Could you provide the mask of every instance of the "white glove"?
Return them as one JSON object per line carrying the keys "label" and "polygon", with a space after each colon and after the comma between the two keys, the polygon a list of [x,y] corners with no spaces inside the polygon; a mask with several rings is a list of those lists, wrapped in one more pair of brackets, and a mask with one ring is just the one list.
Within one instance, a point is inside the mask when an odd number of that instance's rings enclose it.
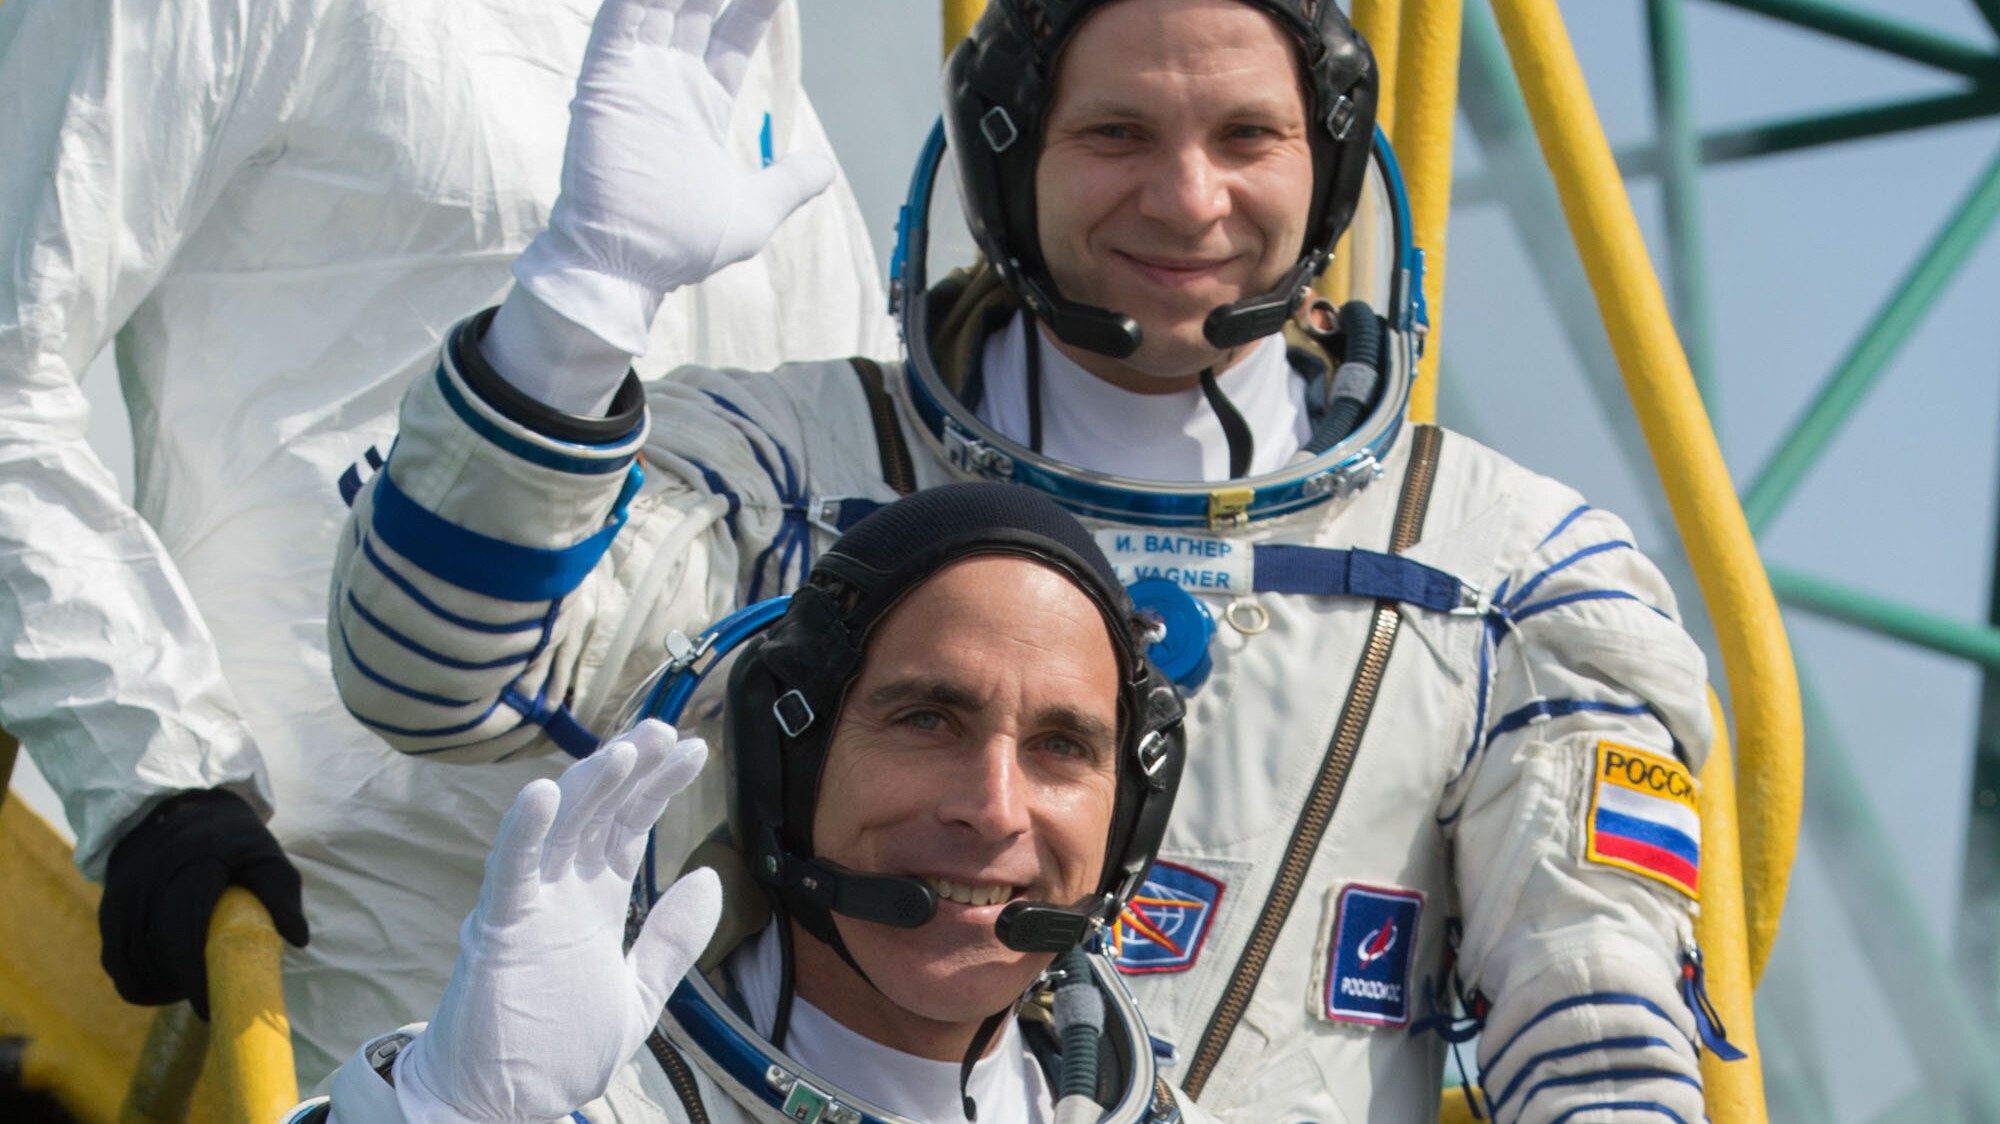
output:
{"label": "white glove", "polygon": [[722,893],[713,872],[700,869],[679,880],[653,908],[628,956],[621,945],[633,877],[644,855],[647,834],[673,796],[694,779],[707,755],[701,739],[680,739],[672,726],[650,719],[611,745],[568,769],[558,781],[538,779],[526,786],[505,818],[486,866],[479,902],[461,927],[458,959],[438,1011],[422,1034],[398,1056],[394,1073],[398,1104],[410,1124],[512,1124],[558,1120],[604,1093],[615,1071],[636,1052],[653,1029],[667,998],[703,950],[718,921]]}
{"label": "white glove", "polygon": [[666,293],[760,252],[783,219],[830,184],[835,170],[829,155],[810,149],[783,155],[762,170],[745,166],[726,143],[732,108],[753,53],[781,0],[735,0],[723,12],[724,0],[606,0],[596,18],[572,104],[561,189],[547,228],[513,265],[516,279],[547,306],[632,356],[644,352],[653,317]]}

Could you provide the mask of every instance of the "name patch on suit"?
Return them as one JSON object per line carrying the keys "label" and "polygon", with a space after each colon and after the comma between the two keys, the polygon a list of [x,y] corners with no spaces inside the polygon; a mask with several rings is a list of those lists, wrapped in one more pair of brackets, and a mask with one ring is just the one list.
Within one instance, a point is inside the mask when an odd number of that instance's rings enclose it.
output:
{"label": "name patch on suit", "polygon": [[1140,889],[1112,927],[1111,949],[1116,967],[1127,974],[1180,972],[1192,967],[1208,934],[1226,884],[1191,867],[1156,859]]}
{"label": "name patch on suit", "polygon": [[1411,1010],[1412,970],[1423,898],[1420,892],[1351,884],[1340,890],[1330,944],[1322,1013],[1327,1019],[1388,1027],[1408,1026]]}
{"label": "name patch on suit", "polygon": [[1586,826],[1586,856],[1589,860],[1623,869],[1672,887],[1698,899],[1700,823],[1694,778],[1687,767],[1670,758],[1604,740],[1597,746],[1590,813]]}
{"label": "name patch on suit", "polygon": [[1095,537],[1121,582],[1128,585],[1148,578],[1172,581],[1192,593],[1249,594],[1254,586],[1253,546],[1213,536],[1165,531],[1144,531],[1109,528],[1098,530]]}

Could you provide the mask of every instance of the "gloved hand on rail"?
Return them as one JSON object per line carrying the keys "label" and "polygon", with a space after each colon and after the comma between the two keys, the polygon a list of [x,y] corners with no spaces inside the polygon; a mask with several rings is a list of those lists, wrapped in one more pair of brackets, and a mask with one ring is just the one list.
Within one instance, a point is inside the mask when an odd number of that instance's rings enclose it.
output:
{"label": "gloved hand on rail", "polygon": [[284,940],[303,948],[310,935],[302,907],[300,875],[250,805],[230,791],[217,789],[182,792],[160,803],[118,842],[109,857],[99,912],[102,963],[122,998],[137,1005],[161,1005],[187,999],[202,1019],[209,1015],[205,944],[210,918],[225,887],[244,885],[263,902]]}
{"label": "gloved hand on rail", "polygon": [[628,955],[622,941],[633,879],[644,856],[648,833],[672,797],[693,781],[707,755],[701,739],[680,739],[671,725],[651,720],[566,771],[558,781],[531,781],[504,819],[488,862],[478,904],[461,927],[459,957],[435,1017],[397,1059],[394,1082],[399,1106],[411,1124],[560,1119],[604,1092],[612,1077],[652,1032],[666,1000],[704,948],[720,916],[721,890],[713,871],[698,870],[682,878],[654,905]]}
{"label": "gloved hand on rail", "polygon": [[[546,228],[512,266],[520,287],[505,302],[482,348],[501,375],[546,403],[577,414],[610,399],[632,356],[644,352],[653,318],[666,293],[757,254],[785,218],[831,183],[835,170],[828,155],[811,149],[780,155],[759,169],[730,148],[729,130],[738,91],[779,0],[658,0],[604,0],[586,49],[571,112],[560,192]],[[544,369],[554,361],[569,369],[560,378]],[[591,362],[593,351],[610,360]]]}

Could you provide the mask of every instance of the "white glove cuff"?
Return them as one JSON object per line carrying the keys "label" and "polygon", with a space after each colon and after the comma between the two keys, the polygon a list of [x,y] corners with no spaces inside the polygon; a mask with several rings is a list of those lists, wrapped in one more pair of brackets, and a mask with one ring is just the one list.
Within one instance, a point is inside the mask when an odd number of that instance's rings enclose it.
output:
{"label": "white glove cuff", "polygon": [[491,367],[512,386],[554,411],[586,417],[601,417],[606,413],[630,367],[632,355],[556,311],[523,286],[510,291],[477,346]]}
{"label": "white glove cuff", "polygon": [[592,265],[570,240],[551,228],[536,236],[511,267],[518,284],[558,314],[629,356],[643,355],[648,345],[652,322],[666,294],[634,279],[611,275]]}

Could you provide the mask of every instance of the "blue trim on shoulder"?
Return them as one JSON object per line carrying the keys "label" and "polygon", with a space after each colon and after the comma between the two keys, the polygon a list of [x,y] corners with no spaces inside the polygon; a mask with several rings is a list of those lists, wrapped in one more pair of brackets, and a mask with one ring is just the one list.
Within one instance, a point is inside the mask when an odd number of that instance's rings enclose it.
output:
{"label": "blue trim on shoulder", "polygon": [[1523,585],[1506,603],[1510,609],[1519,606],[1548,578],[1564,569],[1589,557],[1615,549],[1637,549],[1630,541],[1615,540],[1583,548],[1574,552],[1561,560],[1545,568]]}
{"label": "blue trim on shoulder", "polygon": [[1597,600],[1627,600],[1637,603],[1665,619],[1671,620],[1670,615],[1633,594],[1620,590],[1585,590],[1552,598],[1511,612],[1511,619],[1517,623],[1562,606],[1575,603]]}
{"label": "blue trim on shoulder", "polygon": [[745,600],[753,603],[763,599],[763,589],[767,568],[773,555],[778,555],[777,583],[786,583],[786,569],[797,559],[798,582],[803,582],[810,568],[811,556],[810,525],[805,516],[805,506],[809,498],[800,485],[797,472],[785,444],[745,410],[715,391],[703,391],[715,404],[763,435],[777,452],[783,473],[782,478],[756,442],[750,442],[750,450],[777,493],[783,514],[783,522],[778,532],[753,561]]}
{"label": "blue trim on shoulder", "polygon": [[1536,545],[1537,550],[1551,542],[1560,535],[1579,518],[1594,509],[1590,504],[1586,503],[1577,507],[1564,516]]}
{"label": "blue trim on shoulder", "polygon": [[1559,699],[1538,699],[1511,712],[1497,721],[1485,737],[1488,746],[1497,738],[1526,726],[1540,718],[1554,719],[1581,713],[1605,713],[1629,716],[1649,714],[1651,709],[1645,704],[1625,705],[1586,699],[1563,698]]}
{"label": "blue trim on shoulder", "polygon": [[728,505],[724,520],[733,540],[739,538],[738,514],[742,506],[741,498],[713,468],[698,460],[683,456],[702,475],[705,485],[712,494],[726,498]]}
{"label": "blue trim on shoulder", "polygon": [[[621,456],[579,456],[529,441],[504,429],[471,405],[455,384],[441,364],[433,373],[441,395],[460,420],[487,442],[521,459],[546,468],[581,475],[603,475],[622,470],[632,463],[637,453],[636,447]],[[592,449],[612,451],[630,443],[640,430],[636,430],[603,447],[557,442],[579,450]]]}
{"label": "blue trim on shoulder", "polygon": [[1491,694],[1492,682],[1491,658],[1498,645],[1490,626],[1481,630],[1479,641],[1479,678],[1473,737],[1461,766],[1461,773],[1469,765],[1480,746],[1480,731],[1483,730]]}
{"label": "blue trim on shoulder", "polygon": [[501,600],[535,602],[561,597],[577,588],[601,558],[626,521],[626,503],[643,475],[637,464],[631,464],[627,482],[604,528],[568,548],[549,550],[513,544],[458,526],[422,507],[396,487],[390,469],[378,474],[371,527],[382,541],[430,575],[458,587]]}
{"label": "blue trim on shoulder", "polygon": [[1667,1040],[1651,1036],[1625,1036],[1575,1044],[1545,1051],[1529,1059],[1496,1098],[1489,1095],[1488,1105],[1496,1110],[1507,1102],[1534,1070],[1544,1063],[1591,1052],[1625,1049],[1643,1049],[1657,1046],[1671,1050],[1672,1044]]}
{"label": "blue trim on shoulder", "polygon": [[545,627],[549,622],[545,613],[517,621],[501,622],[485,622],[462,616],[445,609],[419,591],[414,584],[397,572],[376,552],[370,539],[364,536],[360,539],[363,555],[383,577],[432,616],[456,627],[487,634],[508,634],[531,631]]}
{"label": "blue trim on shoulder", "polygon": [[1521,1036],[1545,1020],[1565,1011],[1584,1006],[1636,1006],[1655,1015],[1670,1026],[1674,1026],[1672,1018],[1655,1003],[1637,994],[1618,992],[1596,992],[1567,998],[1550,1004],[1532,1017],[1481,1063],[1482,1074],[1493,1074],[1499,1067],[1502,1059]]}

